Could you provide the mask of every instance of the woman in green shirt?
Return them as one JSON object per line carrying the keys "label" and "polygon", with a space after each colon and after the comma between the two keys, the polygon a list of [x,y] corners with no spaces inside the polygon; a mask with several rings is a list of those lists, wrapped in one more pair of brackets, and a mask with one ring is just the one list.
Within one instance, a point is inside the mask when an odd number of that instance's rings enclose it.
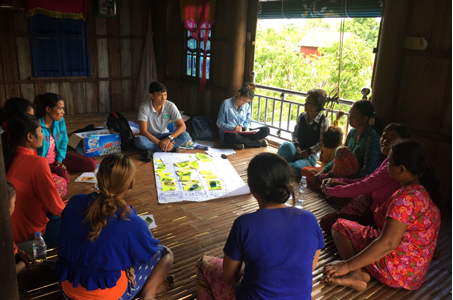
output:
{"label": "woman in green shirt", "polygon": [[328,178],[362,178],[372,173],[379,165],[383,159],[380,149],[379,134],[374,130],[370,124],[370,119],[375,117],[374,108],[371,102],[366,100],[361,100],[354,103],[350,110],[348,120],[349,124],[352,128],[349,133],[344,145],[337,148],[334,160],[324,166],[324,167],[319,173],[315,175],[316,180],[315,187],[319,188],[322,181]]}

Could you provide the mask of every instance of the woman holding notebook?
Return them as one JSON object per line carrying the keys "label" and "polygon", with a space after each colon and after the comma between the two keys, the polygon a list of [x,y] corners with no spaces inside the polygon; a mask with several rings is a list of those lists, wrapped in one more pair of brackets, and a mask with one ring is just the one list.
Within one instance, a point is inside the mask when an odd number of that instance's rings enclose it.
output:
{"label": "woman holding notebook", "polygon": [[219,139],[230,145],[232,145],[233,149],[240,150],[244,149],[246,147],[254,148],[267,147],[268,143],[264,138],[269,135],[269,128],[266,126],[255,128],[254,131],[250,131],[251,111],[249,102],[253,99],[255,86],[254,84],[249,84],[242,87],[234,97],[224,100],[220,108],[216,125],[219,127]]}

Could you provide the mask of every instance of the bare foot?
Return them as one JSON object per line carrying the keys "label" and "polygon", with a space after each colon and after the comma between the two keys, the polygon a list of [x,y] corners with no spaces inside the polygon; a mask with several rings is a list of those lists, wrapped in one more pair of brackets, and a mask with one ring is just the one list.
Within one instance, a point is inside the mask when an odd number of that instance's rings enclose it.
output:
{"label": "bare foot", "polygon": [[[345,275],[337,277],[332,277],[328,278],[324,277],[320,281],[323,282],[327,284],[328,285],[339,285],[351,288],[356,290],[361,291],[365,290],[367,286],[367,283],[361,270],[355,270]],[[369,274],[368,276],[368,282],[369,280]]]}
{"label": "bare foot", "polygon": [[157,294],[164,293],[174,288],[175,280],[175,276],[171,275],[168,275],[164,280],[164,281],[157,291]]}
{"label": "bare foot", "polygon": [[360,271],[365,282],[367,283],[369,282],[371,278],[369,273],[363,269],[358,270]]}

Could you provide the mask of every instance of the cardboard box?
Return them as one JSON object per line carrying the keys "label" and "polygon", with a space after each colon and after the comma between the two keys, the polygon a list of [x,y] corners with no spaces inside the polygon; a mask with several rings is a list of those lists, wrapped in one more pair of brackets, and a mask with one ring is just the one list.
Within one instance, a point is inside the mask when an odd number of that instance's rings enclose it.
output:
{"label": "cardboard box", "polygon": [[104,155],[121,152],[121,141],[120,134],[114,132],[107,129],[102,130],[94,131],[78,133],[72,134],[69,140],[68,145],[74,149],[77,154],[84,155],[91,157],[99,156]]}

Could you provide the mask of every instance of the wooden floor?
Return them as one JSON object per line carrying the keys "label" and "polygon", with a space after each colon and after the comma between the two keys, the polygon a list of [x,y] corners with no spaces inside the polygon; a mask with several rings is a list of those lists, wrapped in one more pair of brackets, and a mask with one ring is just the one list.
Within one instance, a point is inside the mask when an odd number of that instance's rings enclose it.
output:
{"label": "wooden floor", "polygon": [[[252,212],[259,208],[252,195],[246,195],[198,203],[186,202],[162,205],[158,203],[152,163],[140,162],[140,153],[127,152],[137,165],[136,186],[126,197],[127,202],[133,206],[139,214],[153,213],[158,227],[152,230],[152,235],[173,251],[175,259],[171,274],[175,275],[177,281],[174,289],[158,297],[158,299],[196,299],[195,280],[195,262],[202,254],[223,257],[222,250],[233,221],[242,214]],[[419,290],[413,292],[402,289],[391,288],[381,284],[374,279],[370,281],[367,290],[359,292],[346,288],[325,286],[319,282],[323,266],[339,258],[334,244],[331,238],[325,237],[326,246],[322,251],[317,268],[314,272],[312,299],[441,299],[452,299],[451,277],[452,245],[451,219],[443,221],[437,248],[441,252],[441,257],[433,260],[425,282]],[[257,154],[265,151],[276,152],[277,148],[269,146],[268,148],[248,149],[240,151],[228,158],[244,181],[247,179],[246,170],[249,161]],[[336,211],[340,208],[326,202],[320,194],[310,191],[303,208],[313,212],[318,219],[328,213]],[[66,121],[69,132],[93,123],[98,127],[107,119],[107,115],[91,115],[67,116]],[[20,299],[61,299],[56,284],[45,288],[22,294]],[[73,173],[68,188],[68,198],[79,193],[86,193],[94,191],[94,184],[72,183],[79,173]],[[128,120],[136,120],[136,112],[124,113]],[[49,251],[49,259],[56,259],[56,251]],[[294,251],[303,251],[303,249],[294,249]],[[180,150],[182,152],[197,152]],[[98,163],[103,157],[98,157]]]}

